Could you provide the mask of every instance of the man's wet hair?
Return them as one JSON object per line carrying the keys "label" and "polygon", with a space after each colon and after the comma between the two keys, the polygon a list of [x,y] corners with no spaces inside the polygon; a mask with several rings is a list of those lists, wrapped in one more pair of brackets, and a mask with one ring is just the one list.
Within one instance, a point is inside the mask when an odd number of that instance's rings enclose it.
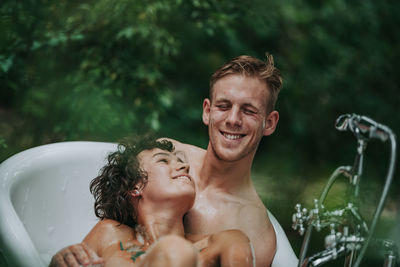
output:
{"label": "man's wet hair", "polygon": [[101,219],[112,219],[129,226],[133,227],[137,225],[137,213],[131,193],[135,186],[139,186],[142,190],[147,182],[147,175],[145,171],[140,168],[140,163],[138,159],[139,153],[145,150],[151,150],[157,148],[171,152],[175,151],[172,142],[165,140],[159,140],[153,135],[145,135],[125,138],[120,141],[118,145],[117,151],[113,152],[108,155],[108,162],[101,170],[99,175],[90,182],[90,191],[93,195],[95,199],[94,210],[97,217]]}
{"label": "man's wet hair", "polygon": [[225,64],[221,67],[211,76],[210,83],[210,88],[209,97],[212,102],[213,98],[213,88],[216,82],[221,79],[227,76],[232,74],[237,75],[242,75],[248,77],[258,78],[258,79],[266,84],[270,94],[267,104],[267,113],[269,113],[275,109],[275,105],[278,97],[279,91],[281,90],[283,81],[280,71],[274,65],[274,60],[272,55],[266,53],[266,62],[248,55],[242,55],[235,58]]}

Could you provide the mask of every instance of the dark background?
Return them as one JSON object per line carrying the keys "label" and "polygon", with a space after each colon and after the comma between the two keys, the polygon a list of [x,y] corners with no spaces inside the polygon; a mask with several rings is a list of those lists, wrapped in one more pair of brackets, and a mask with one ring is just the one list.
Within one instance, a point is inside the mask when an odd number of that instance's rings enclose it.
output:
{"label": "dark background", "polygon": [[[201,123],[202,99],[208,95],[208,78],[220,65],[240,54],[247,54],[263,59],[266,52],[271,53],[284,78],[284,86],[279,98],[277,108],[280,113],[280,122],[274,135],[262,141],[253,168],[254,181],[263,200],[284,227],[297,255],[300,250],[302,238],[290,228],[294,204],[300,202],[311,208],[313,199],[318,197],[331,172],[339,165],[352,165],[357,143],[351,133],[342,133],[334,130],[334,122],[340,114],[355,113],[369,116],[400,134],[399,92],[400,32],[400,2],[396,0],[345,0],[309,1],[253,0],[246,1],[156,0],[144,1],[122,0],[29,0],[19,1],[3,0],[0,4],[0,162],[14,154],[28,148],[54,142],[79,140],[116,141],[126,135],[150,131],[206,148],[208,139],[206,127]],[[367,150],[365,173],[362,190],[362,209],[367,219],[374,212],[382,187],[388,163],[389,145],[373,140]],[[399,239],[399,191],[399,175],[397,174],[377,230],[377,237]],[[330,197],[333,206],[343,202],[345,184],[341,183]],[[380,266],[382,255],[374,250],[365,266]],[[323,241],[317,238],[311,243],[314,250],[323,249]]]}

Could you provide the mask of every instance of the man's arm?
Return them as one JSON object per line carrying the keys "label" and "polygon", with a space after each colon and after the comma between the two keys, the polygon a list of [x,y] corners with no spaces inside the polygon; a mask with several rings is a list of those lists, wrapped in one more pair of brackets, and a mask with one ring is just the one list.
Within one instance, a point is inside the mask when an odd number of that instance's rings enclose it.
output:
{"label": "man's arm", "polygon": [[255,266],[255,254],[249,239],[242,231],[236,230],[225,230],[209,236],[195,243],[194,246],[200,250],[199,258],[200,262],[200,266],[219,266],[242,267],[250,267]]}
{"label": "man's arm", "polygon": [[198,174],[201,169],[203,165],[204,159],[206,152],[206,150],[202,148],[193,145],[182,143],[176,140],[170,138],[162,137],[164,138],[160,138],[160,140],[166,140],[171,141],[175,148],[175,151],[182,151],[186,154],[188,162],[190,165],[191,175],[198,176],[193,174],[195,173]]}
{"label": "man's arm", "polygon": [[51,267],[62,267],[70,266],[77,267],[81,265],[86,266],[90,264],[93,265],[99,265],[104,263],[107,258],[119,249],[119,242],[125,243],[132,240],[134,236],[133,229],[116,221],[108,219],[104,219],[96,224],[84,239],[82,243],[69,246],[61,250],[54,255],[50,264]]}
{"label": "man's arm", "polygon": [[58,252],[53,256],[49,266],[52,267],[66,267],[70,266],[75,267],[91,265],[99,265],[103,264],[103,259],[98,256],[94,250],[84,243],[78,243],[80,244],[75,244],[67,247],[63,249]]}

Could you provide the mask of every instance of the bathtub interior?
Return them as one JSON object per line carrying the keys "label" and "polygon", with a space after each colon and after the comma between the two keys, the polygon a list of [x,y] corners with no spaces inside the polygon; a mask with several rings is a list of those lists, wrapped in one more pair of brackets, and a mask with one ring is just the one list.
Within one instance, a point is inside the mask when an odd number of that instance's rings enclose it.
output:
{"label": "bathtub interior", "polygon": [[[63,169],[63,165],[54,165],[44,171],[40,169],[32,170],[26,179],[22,179],[14,187],[11,193],[11,198],[13,206],[39,252],[47,261],[46,256],[53,254],[54,250],[68,244],[72,244],[80,241],[83,235],[88,232],[90,226],[96,221],[93,215],[92,200],[91,195],[87,194],[88,188],[88,180],[83,178],[94,177],[92,172],[85,167],[86,163],[76,159],[74,159],[70,162],[74,169]],[[59,179],[54,179],[54,177],[59,177]]]}
{"label": "bathtub interior", "polygon": [[[2,251],[10,266],[19,265],[23,266],[28,260],[33,266],[48,265],[52,255],[61,248],[81,241],[97,221],[93,211],[93,198],[89,191],[89,183],[99,172],[100,168],[104,165],[107,153],[116,149],[115,144],[94,142],[63,142],[34,148],[20,153],[4,162],[0,166],[0,178],[3,184],[1,193],[9,197],[11,208],[4,207],[0,211],[2,217],[8,218],[7,222],[2,222]],[[17,250],[25,250],[22,254]]]}

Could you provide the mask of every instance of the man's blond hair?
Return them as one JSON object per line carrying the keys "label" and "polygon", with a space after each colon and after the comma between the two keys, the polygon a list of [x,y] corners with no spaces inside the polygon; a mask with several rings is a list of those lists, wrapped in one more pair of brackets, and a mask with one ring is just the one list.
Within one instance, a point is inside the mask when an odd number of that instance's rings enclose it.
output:
{"label": "man's blond hair", "polygon": [[278,97],[279,91],[281,90],[283,81],[280,71],[274,66],[274,61],[272,55],[267,54],[265,62],[251,56],[246,55],[242,55],[235,58],[230,61],[221,67],[211,76],[210,83],[210,90],[209,95],[211,102],[213,95],[213,87],[216,82],[222,78],[229,75],[234,74],[245,75],[243,76],[257,78],[265,83],[270,93],[270,96],[267,102],[267,113],[269,113],[275,109],[275,105]]}

